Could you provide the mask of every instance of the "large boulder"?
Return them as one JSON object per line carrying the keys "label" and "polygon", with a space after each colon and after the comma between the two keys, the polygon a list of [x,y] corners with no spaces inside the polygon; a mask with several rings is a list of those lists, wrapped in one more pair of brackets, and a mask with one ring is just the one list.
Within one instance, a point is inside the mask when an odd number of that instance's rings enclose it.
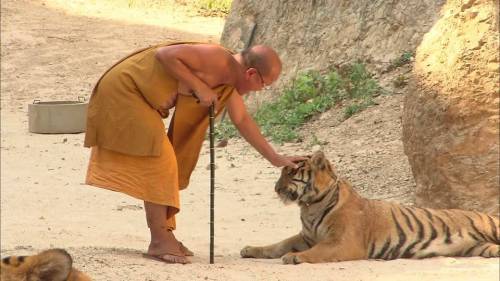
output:
{"label": "large boulder", "polygon": [[416,195],[416,205],[438,208],[458,208],[483,211],[498,214],[500,182],[499,159],[499,49],[498,27],[499,15],[499,0],[448,0],[441,10],[441,17],[424,37],[416,52],[413,80],[405,100],[403,119],[403,139],[405,152],[408,157],[417,186]]}

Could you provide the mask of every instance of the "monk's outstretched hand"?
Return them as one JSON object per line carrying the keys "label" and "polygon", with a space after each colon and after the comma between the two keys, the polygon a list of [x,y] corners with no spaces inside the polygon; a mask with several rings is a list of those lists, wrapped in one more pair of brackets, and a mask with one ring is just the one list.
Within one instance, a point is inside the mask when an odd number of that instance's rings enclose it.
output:
{"label": "monk's outstretched hand", "polygon": [[295,163],[300,161],[307,160],[307,158],[302,156],[288,156],[284,155],[276,154],[276,156],[269,162],[276,167],[280,167],[287,166],[295,169],[299,166]]}

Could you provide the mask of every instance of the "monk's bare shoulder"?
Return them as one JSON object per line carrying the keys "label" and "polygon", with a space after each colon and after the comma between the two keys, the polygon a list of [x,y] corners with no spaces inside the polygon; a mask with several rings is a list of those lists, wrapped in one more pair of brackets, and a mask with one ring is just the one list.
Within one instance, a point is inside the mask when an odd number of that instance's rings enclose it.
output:
{"label": "monk's bare shoulder", "polygon": [[218,45],[212,44],[180,44],[176,45],[170,45],[158,48],[157,53],[166,57],[175,57],[184,61],[187,62],[192,69],[199,70],[206,66],[213,68],[218,66],[223,67],[231,63],[233,59],[232,54],[224,48]]}
{"label": "monk's bare shoulder", "polygon": [[[226,49],[218,45],[210,44],[202,44],[198,45],[192,45],[192,47],[199,55],[202,62],[202,67],[205,66],[209,67],[213,71],[225,71],[233,65],[235,61],[231,53]],[[209,71],[209,69],[206,70]]]}

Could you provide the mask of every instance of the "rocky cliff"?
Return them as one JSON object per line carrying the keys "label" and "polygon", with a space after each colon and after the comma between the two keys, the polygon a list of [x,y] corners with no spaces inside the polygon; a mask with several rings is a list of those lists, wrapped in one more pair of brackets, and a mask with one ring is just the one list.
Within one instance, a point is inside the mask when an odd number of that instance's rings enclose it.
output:
{"label": "rocky cliff", "polygon": [[361,60],[381,71],[390,65],[391,61],[397,58],[407,51],[414,51],[419,44],[423,36],[433,25],[438,18],[440,9],[445,1],[441,0],[370,0],[358,1],[336,0],[314,0],[310,1],[292,0],[261,1],[253,0],[246,1],[234,0],[220,42],[227,47],[237,50],[241,50],[250,37],[254,24],[255,28],[251,44],[267,44],[277,49],[284,63],[284,69],[280,84],[287,83],[302,71],[309,69],[322,70],[354,61]]}

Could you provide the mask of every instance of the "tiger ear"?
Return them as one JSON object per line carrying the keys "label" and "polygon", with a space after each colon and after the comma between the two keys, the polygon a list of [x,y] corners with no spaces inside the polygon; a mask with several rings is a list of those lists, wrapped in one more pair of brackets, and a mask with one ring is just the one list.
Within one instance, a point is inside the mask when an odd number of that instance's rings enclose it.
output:
{"label": "tiger ear", "polygon": [[64,250],[60,249],[51,249],[43,252],[33,257],[33,262],[34,266],[31,270],[31,277],[37,280],[46,281],[61,281],[66,280],[70,273],[72,268],[72,259],[70,255]]}
{"label": "tiger ear", "polygon": [[311,160],[312,168],[315,170],[322,170],[326,169],[329,165],[328,161],[322,151],[316,151],[312,156],[310,162]]}

